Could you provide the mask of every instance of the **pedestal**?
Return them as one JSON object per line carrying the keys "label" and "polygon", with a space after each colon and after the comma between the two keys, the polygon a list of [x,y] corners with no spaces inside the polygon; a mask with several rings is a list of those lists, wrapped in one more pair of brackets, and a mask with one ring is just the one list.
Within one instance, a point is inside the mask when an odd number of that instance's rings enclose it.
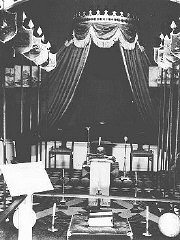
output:
{"label": "pedestal", "polygon": [[18,240],[24,240],[24,239],[28,240],[32,240],[32,228],[34,225],[36,221],[36,215],[32,208],[32,195],[28,195],[25,199],[18,207],[14,214],[13,219],[14,226],[19,230],[18,233]]}
{"label": "pedestal", "polygon": [[[96,159],[91,159],[90,166],[90,195],[95,195],[99,194],[108,196],[109,195],[110,179],[110,173],[111,161],[110,161],[106,159],[102,159],[94,158]],[[100,200],[100,205],[102,206],[109,207],[110,205],[110,200],[105,198],[104,198]],[[89,206],[98,206],[98,199],[89,199]]]}

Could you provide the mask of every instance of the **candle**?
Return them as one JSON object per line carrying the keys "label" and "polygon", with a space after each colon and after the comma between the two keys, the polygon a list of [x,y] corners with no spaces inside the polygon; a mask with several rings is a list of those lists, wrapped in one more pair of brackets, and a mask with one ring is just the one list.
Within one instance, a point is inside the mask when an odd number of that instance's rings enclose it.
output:
{"label": "candle", "polygon": [[148,229],[148,225],[149,217],[149,206],[146,206],[146,229]]}
{"label": "candle", "polygon": [[147,237],[152,236],[150,232],[149,234],[149,206],[146,206],[146,232],[142,234],[145,236],[149,236]]}
{"label": "candle", "polygon": [[101,137],[99,137],[99,147],[101,143]]}
{"label": "candle", "polygon": [[138,179],[137,176],[137,170],[135,173],[136,184]]}
{"label": "candle", "polygon": [[53,208],[52,221],[52,228],[54,226],[55,218],[56,204],[57,203],[54,203]]}

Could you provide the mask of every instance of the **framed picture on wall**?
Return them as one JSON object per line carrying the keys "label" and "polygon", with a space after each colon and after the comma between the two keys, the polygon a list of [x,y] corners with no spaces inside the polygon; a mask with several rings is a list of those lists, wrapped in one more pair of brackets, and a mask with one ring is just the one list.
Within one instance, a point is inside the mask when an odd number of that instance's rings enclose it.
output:
{"label": "framed picture on wall", "polygon": [[[149,87],[160,87],[161,85],[161,76],[162,72],[161,74],[162,69],[160,67],[156,66],[150,66],[149,69]],[[165,79],[166,77],[166,84],[169,85],[170,85],[170,81],[172,78],[171,74],[171,70],[169,69],[166,70],[166,76],[164,72],[163,74],[162,84],[164,84],[165,83]],[[174,68],[174,75],[173,82],[175,79],[175,83],[178,84],[179,78],[179,69],[178,69],[179,67],[178,66],[175,70]]]}
{"label": "framed picture on wall", "polygon": [[5,87],[10,87],[8,88],[15,87],[37,87],[41,82],[41,77],[38,66],[22,66],[16,65],[12,68],[5,68]]}

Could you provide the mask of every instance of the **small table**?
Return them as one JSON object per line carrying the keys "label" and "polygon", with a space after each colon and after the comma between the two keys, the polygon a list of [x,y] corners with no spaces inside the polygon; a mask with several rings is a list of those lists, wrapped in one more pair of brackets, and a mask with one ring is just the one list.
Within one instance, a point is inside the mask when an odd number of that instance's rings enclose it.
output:
{"label": "small table", "polygon": [[[149,150],[147,151],[143,149],[141,150],[132,150],[130,154],[130,171],[132,171],[132,165],[133,157],[139,157],[137,158],[143,157],[147,157],[148,159],[147,171],[149,171],[149,170],[153,171],[153,162],[154,158],[153,160],[154,156],[152,150]],[[151,163],[151,169],[150,166],[150,161]]]}
{"label": "small table", "polygon": [[76,214],[72,216],[70,224],[68,228],[67,235],[67,240],[75,240],[80,239],[85,240],[89,239],[93,240],[98,239],[106,240],[107,239],[115,239],[120,240],[120,239],[124,240],[129,239],[133,239],[133,235],[131,227],[127,219],[122,220],[114,219],[114,227],[89,227],[88,222],[88,217],[89,217],[87,213],[83,213],[81,214]]}
{"label": "small table", "polygon": [[[69,155],[70,159],[70,169],[74,168],[73,167],[73,150],[69,148],[61,146],[60,147],[54,148],[52,147],[49,152],[49,168],[51,168],[51,159],[55,157],[57,156],[55,155],[63,155],[61,156]],[[55,158],[54,167],[55,169],[56,167],[56,160]]]}

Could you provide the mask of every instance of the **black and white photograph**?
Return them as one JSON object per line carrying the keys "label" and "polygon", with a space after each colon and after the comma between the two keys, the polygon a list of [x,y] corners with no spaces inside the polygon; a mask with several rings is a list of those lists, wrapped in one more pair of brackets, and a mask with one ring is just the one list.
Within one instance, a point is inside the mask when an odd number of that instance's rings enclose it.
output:
{"label": "black and white photograph", "polygon": [[0,240],[134,240],[157,240],[180,239],[180,0],[0,0]]}

